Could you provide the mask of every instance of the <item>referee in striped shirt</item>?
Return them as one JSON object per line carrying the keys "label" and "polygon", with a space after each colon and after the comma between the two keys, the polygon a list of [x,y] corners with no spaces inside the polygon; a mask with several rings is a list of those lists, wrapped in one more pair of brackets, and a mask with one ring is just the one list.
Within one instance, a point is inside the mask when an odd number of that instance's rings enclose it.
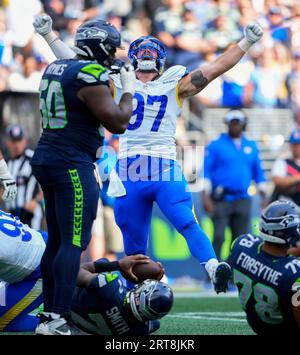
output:
{"label": "referee in striped shirt", "polygon": [[35,229],[40,229],[41,227],[43,216],[43,211],[41,203],[42,197],[42,193],[39,185],[32,172],[32,169],[30,163],[31,158],[34,152],[27,148],[27,140],[23,128],[18,125],[11,125],[7,127],[6,134],[6,144],[9,154],[9,158],[7,161],[8,168],[17,185],[17,196],[15,200],[6,203],[6,207],[9,212],[19,217],[22,222]]}

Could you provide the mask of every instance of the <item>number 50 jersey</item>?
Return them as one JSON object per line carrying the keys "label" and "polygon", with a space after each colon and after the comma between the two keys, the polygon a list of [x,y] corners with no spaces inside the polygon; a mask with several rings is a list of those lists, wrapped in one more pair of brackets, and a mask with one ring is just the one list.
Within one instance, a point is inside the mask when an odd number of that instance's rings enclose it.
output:
{"label": "number 50 jersey", "polygon": [[57,166],[66,163],[92,164],[96,159],[97,150],[103,145],[103,128],[95,118],[85,102],[79,99],[78,93],[81,88],[89,86],[109,86],[108,74],[105,68],[95,62],[86,60],[69,59],[67,60],[57,60],[47,66],[43,75],[40,86],[40,109],[42,118],[43,132],[32,160],[32,164],[36,165]]}
{"label": "number 50 jersey", "polygon": [[[127,129],[120,137],[120,144],[119,159],[137,155],[138,154],[176,160],[175,134],[176,130],[176,122],[181,110],[181,104],[178,97],[178,82],[188,73],[187,68],[177,65],[170,68],[165,72],[158,79],[144,83],[136,79],[136,89],[133,101],[133,113]],[[119,75],[110,75],[113,81],[116,89],[115,99],[119,103],[122,93],[122,88]]]}
{"label": "number 50 jersey", "polygon": [[298,298],[297,289],[297,285],[300,281],[300,261],[293,256],[287,256],[283,257],[270,255],[262,249],[263,241],[261,238],[249,234],[239,237],[234,243],[229,260],[233,270],[234,282],[238,288],[240,302],[247,316],[247,320],[252,329],[258,334],[299,334],[300,332],[293,315],[293,302]]}
{"label": "number 50 jersey", "polygon": [[42,233],[34,230],[20,222],[20,220],[12,215],[4,212],[0,210],[0,279],[9,283],[15,283],[24,279],[39,267],[41,259],[45,249],[45,241]]}

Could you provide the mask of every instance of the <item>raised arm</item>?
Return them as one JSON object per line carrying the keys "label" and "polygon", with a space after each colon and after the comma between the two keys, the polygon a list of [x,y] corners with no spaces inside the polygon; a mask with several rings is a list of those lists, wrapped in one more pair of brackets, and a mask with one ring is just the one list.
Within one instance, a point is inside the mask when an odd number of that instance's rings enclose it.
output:
{"label": "raised arm", "polygon": [[55,56],[59,59],[71,59],[75,57],[76,53],[63,42],[55,34],[52,29],[52,20],[50,16],[46,14],[42,14],[35,17],[33,24],[35,31],[41,35],[49,45]]}
{"label": "raised arm", "polygon": [[258,24],[249,24],[245,30],[245,36],[240,42],[234,45],[214,61],[200,68],[193,71],[179,81],[178,93],[180,98],[192,96],[198,93],[209,83],[216,78],[236,65],[253,44],[257,42],[263,36],[263,31]]}

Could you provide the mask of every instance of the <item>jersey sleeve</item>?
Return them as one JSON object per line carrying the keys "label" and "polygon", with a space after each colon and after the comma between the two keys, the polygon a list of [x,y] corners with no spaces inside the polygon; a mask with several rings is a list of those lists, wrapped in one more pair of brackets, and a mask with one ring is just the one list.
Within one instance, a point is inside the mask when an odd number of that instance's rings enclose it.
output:
{"label": "jersey sleeve", "polygon": [[82,87],[87,86],[91,86],[104,85],[109,86],[109,81],[108,72],[104,67],[97,63],[89,63],[87,64],[82,66],[77,69],[79,69],[76,74],[75,72],[77,85],[81,86]]}

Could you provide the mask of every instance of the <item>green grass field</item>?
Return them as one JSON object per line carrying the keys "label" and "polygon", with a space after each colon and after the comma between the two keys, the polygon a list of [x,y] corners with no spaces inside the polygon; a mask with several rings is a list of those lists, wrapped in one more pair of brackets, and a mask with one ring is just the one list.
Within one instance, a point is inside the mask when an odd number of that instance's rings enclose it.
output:
{"label": "green grass field", "polygon": [[178,293],[172,310],[169,315],[162,320],[160,330],[154,334],[161,335],[246,335],[254,334],[248,325],[237,297],[201,297],[196,295],[192,298],[187,297],[183,297]]}
{"label": "green grass field", "polygon": [[[154,334],[159,335],[249,335],[254,334],[248,325],[240,305],[237,297],[224,297],[220,296],[214,297],[204,297],[199,294],[184,294],[179,292],[175,294],[174,305],[171,312],[162,320],[160,330]],[[29,335],[33,333],[25,333]]]}

